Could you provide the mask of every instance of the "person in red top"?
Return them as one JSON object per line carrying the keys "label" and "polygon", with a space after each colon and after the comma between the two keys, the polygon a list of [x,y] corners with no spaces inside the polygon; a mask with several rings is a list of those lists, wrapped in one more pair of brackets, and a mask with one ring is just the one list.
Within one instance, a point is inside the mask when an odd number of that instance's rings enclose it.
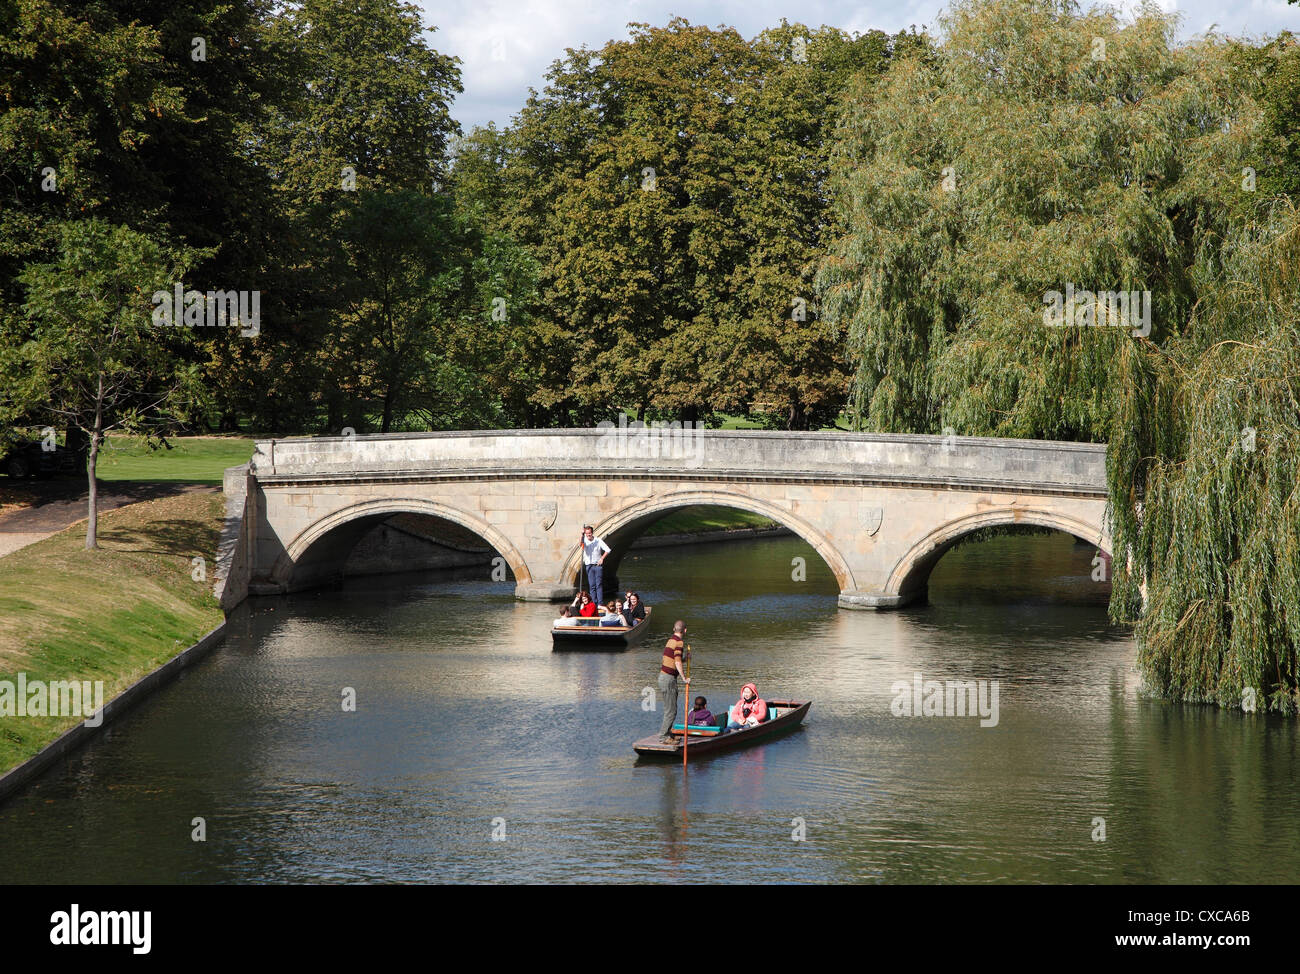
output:
{"label": "person in red top", "polygon": [[673,633],[664,647],[659,676],[659,687],[663,697],[664,710],[660,734],[660,742],[666,744],[675,743],[670,732],[675,719],[678,694],[677,680],[679,675],[684,682],[688,694],[690,682],[684,667],[684,660],[689,658],[689,648],[685,645],[686,624],[681,619],[674,623]]}
{"label": "person in red top", "polygon": [[767,705],[757,694],[756,684],[748,683],[742,689],[741,700],[730,710],[728,729],[734,729],[755,726],[767,719]]}
{"label": "person in red top", "polygon": [[598,611],[597,606],[588,593],[584,591],[575,599],[573,605],[575,608],[572,614],[583,617],[592,617],[597,615]]}

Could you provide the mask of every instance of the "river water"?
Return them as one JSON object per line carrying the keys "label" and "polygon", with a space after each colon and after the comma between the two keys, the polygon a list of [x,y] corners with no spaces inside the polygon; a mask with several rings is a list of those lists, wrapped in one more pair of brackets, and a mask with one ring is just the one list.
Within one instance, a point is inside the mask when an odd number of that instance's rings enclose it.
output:
{"label": "river water", "polygon": [[[1093,551],[1060,534],[1007,536],[959,547],[939,562],[927,605],[886,613],[838,611],[830,572],[806,544],[792,537],[642,551],[625,558],[621,575],[659,608],[647,642],[622,653],[553,652],[547,632],[553,607],[514,602],[511,583],[492,582],[484,572],[353,580],[341,589],[251,602],[233,618],[226,644],[75,757],[0,808],[0,844],[8,883],[487,882],[1281,883],[1300,880],[1300,738],[1295,721],[1155,701],[1140,695],[1131,634],[1107,622],[1105,585],[1091,579]],[[751,679],[764,694],[814,700],[805,726],[765,745],[702,759],[688,768],[637,761],[630,743],[657,730],[660,715],[643,709],[665,634],[676,616],[690,623],[694,686],[718,711]],[[918,672],[925,681],[997,681],[997,724],[968,716],[898,716]],[[355,690],[356,711],[343,710],[344,687]],[[201,817],[206,841],[193,841]]]}

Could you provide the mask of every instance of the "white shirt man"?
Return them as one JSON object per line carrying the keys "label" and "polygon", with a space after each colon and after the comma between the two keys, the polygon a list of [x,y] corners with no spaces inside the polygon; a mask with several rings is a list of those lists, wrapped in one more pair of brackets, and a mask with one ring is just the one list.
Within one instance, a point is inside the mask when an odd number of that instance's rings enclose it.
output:
{"label": "white shirt man", "polygon": [[603,605],[603,562],[611,549],[602,539],[595,537],[593,526],[585,525],[580,544],[583,550],[583,564],[587,577],[589,589],[592,599],[599,605]]}

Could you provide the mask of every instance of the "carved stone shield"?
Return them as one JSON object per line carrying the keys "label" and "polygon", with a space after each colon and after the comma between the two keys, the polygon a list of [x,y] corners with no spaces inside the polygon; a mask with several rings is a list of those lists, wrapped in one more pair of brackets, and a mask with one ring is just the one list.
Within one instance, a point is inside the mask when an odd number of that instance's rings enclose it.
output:
{"label": "carved stone shield", "polygon": [[883,508],[879,506],[865,508],[863,511],[863,524],[869,536],[874,536],[880,528],[883,516]]}
{"label": "carved stone shield", "polygon": [[553,501],[551,502],[539,502],[536,507],[536,512],[540,520],[541,527],[545,530],[550,530],[553,526],[556,520],[558,511],[558,503]]}

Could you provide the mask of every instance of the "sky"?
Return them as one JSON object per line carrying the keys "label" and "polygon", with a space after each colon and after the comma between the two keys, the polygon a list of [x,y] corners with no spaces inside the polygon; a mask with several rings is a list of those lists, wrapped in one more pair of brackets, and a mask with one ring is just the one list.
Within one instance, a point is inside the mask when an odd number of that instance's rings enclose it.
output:
{"label": "sky", "polygon": [[[747,39],[784,18],[811,26],[830,25],[851,33],[877,29],[892,33],[914,26],[933,26],[945,0],[870,0],[854,3],[837,0],[806,0],[778,2],[771,0],[605,0],[415,0],[423,10],[426,25],[438,28],[428,39],[435,51],[460,57],[464,91],[453,104],[453,114],[465,130],[492,120],[504,127],[521,108],[531,87],[542,90],[546,69],[570,47],[600,48],[609,39],[626,37],[629,21],[663,26],[676,15],[698,25],[735,27]],[[1215,24],[1219,33],[1257,38],[1287,29],[1300,33],[1300,6],[1275,0],[1164,0],[1158,4],[1183,16],[1181,37],[1195,36]],[[1120,10],[1133,10],[1133,3],[1119,3]]]}

